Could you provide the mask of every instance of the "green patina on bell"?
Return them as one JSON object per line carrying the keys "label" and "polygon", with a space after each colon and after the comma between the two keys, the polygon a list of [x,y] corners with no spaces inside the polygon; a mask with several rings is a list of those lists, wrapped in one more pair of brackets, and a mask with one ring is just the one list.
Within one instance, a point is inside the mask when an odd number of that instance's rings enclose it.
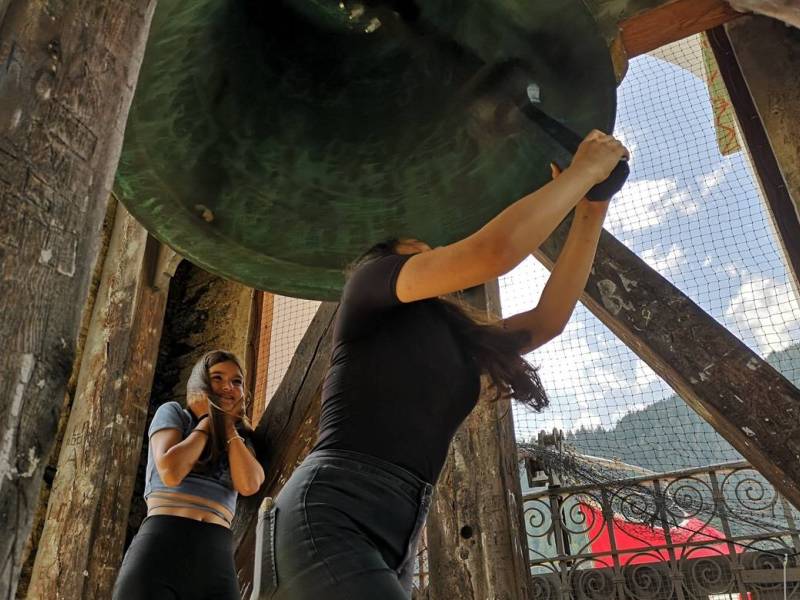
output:
{"label": "green patina on bell", "polygon": [[545,112],[582,134],[593,128],[612,130],[615,111],[615,80],[607,47],[581,0],[403,1],[354,3],[322,0],[160,0],[127,129],[117,185],[127,209],[159,239],[204,269],[264,290],[313,299],[336,299],[342,287],[344,266],[372,244],[390,237],[415,237],[439,246],[469,235],[514,200],[549,181],[549,161],[570,156],[548,136],[523,118],[499,122],[495,99],[472,95],[470,86],[494,65],[520,58],[529,68],[533,92]]}

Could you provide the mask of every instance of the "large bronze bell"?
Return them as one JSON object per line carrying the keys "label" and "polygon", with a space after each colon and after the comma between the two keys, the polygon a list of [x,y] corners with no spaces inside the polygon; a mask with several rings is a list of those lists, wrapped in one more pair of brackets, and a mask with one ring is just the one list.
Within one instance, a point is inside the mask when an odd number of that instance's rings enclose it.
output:
{"label": "large bronze bell", "polygon": [[505,90],[492,91],[479,84],[498,64],[525,64],[528,77],[525,93],[544,113],[582,135],[592,128],[612,130],[615,112],[615,79],[607,47],[581,0],[387,0],[383,2],[323,0],[160,0],[129,120],[117,185],[126,206],[155,236],[204,269],[276,293],[316,299],[337,299],[343,282],[342,267],[375,242],[397,236],[416,237],[437,246],[472,233],[505,206],[548,181],[550,160],[569,161],[569,153],[540,127],[503,106]]}

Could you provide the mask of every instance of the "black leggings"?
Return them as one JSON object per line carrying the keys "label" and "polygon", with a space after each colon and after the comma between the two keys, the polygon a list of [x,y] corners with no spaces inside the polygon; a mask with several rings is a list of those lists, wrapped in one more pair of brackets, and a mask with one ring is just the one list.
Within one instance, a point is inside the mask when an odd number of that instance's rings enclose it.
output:
{"label": "black leggings", "polygon": [[146,518],[131,544],[124,558],[113,592],[113,600],[236,600],[240,598],[234,563],[231,531],[223,526],[176,516],[157,515]]}

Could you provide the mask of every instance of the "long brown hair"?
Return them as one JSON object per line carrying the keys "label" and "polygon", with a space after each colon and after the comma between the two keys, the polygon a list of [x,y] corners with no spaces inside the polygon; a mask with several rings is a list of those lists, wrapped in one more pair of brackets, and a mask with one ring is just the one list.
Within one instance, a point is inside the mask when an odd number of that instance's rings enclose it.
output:
{"label": "long brown hair", "polygon": [[[426,301],[437,304],[443,318],[447,321],[468,354],[487,378],[495,393],[493,400],[509,397],[537,411],[548,406],[549,401],[536,369],[519,353],[528,343],[528,333],[521,331],[511,331],[492,321],[484,314],[458,300],[435,298]],[[376,244],[349,266],[348,276],[364,264],[395,253],[397,238]]]}
{"label": "long brown hair", "polygon": [[[233,353],[223,350],[213,350],[204,354],[195,364],[187,382],[187,396],[194,392],[203,392],[209,399],[209,412],[210,426],[209,430],[210,442],[206,448],[210,449],[200,458],[199,464],[216,465],[220,457],[226,453],[226,441],[224,438],[224,413],[216,407],[220,405],[220,400],[212,391],[211,380],[209,371],[212,366],[225,362],[231,362],[235,364],[244,377],[245,372],[238,357]],[[253,429],[246,412],[249,395],[245,387],[242,397],[242,409],[240,419],[241,424],[240,431],[244,437],[252,437]]]}

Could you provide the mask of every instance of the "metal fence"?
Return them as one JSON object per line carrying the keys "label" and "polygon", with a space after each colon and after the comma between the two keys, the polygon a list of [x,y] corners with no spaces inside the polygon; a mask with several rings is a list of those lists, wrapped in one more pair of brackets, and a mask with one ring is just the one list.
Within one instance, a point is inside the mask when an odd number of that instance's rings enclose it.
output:
{"label": "metal fence", "polygon": [[584,599],[589,600],[695,600],[768,600],[782,598],[800,598],[800,536],[797,527],[798,513],[746,462],[735,462],[709,467],[624,479],[603,484],[566,487],[552,485],[524,496],[524,512],[534,584],[531,597],[538,600]]}

